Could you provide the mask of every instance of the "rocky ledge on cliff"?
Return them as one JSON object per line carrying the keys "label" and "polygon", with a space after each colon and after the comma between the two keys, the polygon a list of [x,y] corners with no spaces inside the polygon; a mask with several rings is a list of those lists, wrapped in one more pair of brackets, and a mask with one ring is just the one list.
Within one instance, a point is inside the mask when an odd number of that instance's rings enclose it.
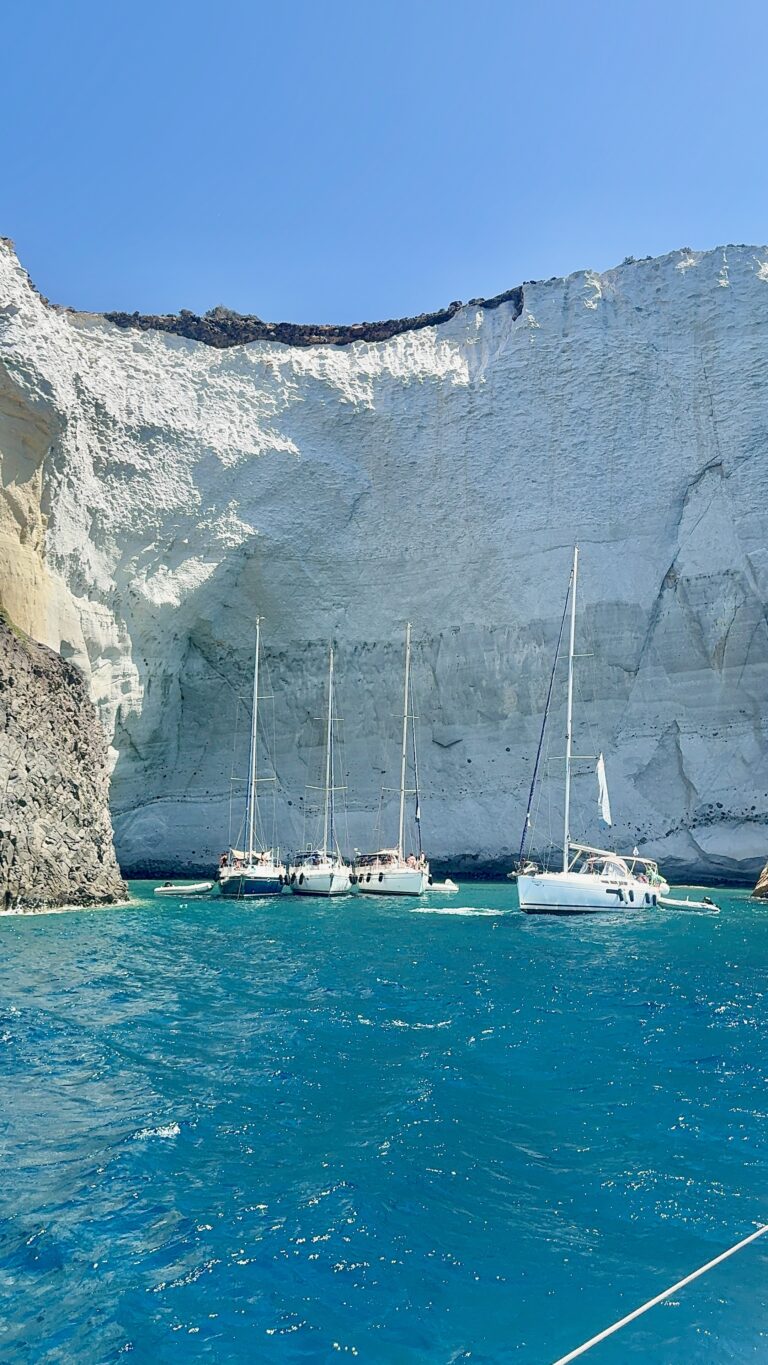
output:
{"label": "rocky ledge on cliff", "polygon": [[[257,316],[242,314],[222,306],[215,307],[201,316],[187,309],[168,315],[146,315],[135,312],[106,312],[107,320],[124,329],[168,332],[220,349],[261,341],[277,342],[292,346],[346,346],[358,341],[381,342],[406,332],[417,331],[450,321],[465,305],[455,300],[443,309],[403,318],[353,324],[301,324],[285,322],[266,322]],[[467,305],[492,310],[503,304],[511,304],[516,316],[521,314],[523,303],[523,288],[518,286],[492,298],[475,298]]]}
{"label": "rocky ledge on cliff", "polygon": [[109,788],[106,741],[81,671],[47,648],[21,636],[0,615],[0,910],[35,909],[58,906],[110,904],[128,899],[116,860],[108,802]]}

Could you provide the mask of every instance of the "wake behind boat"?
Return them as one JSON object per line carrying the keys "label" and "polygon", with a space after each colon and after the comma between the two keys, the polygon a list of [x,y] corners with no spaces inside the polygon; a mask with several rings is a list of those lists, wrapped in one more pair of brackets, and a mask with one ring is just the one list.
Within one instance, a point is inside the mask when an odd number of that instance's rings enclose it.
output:
{"label": "wake behind boat", "polygon": [[256,639],[254,671],[249,760],[245,813],[245,828],[247,835],[247,849],[239,850],[232,847],[223,855],[218,874],[219,889],[222,896],[238,899],[269,896],[281,893],[287,880],[287,870],[279,860],[279,853],[267,846],[263,840],[259,815],[257,758],[258,754],[258,715],[259,693],[260,639],[260,616],[256,622]]}
{"label": "wake behind boat", "polygon": [[[573,755],[573,710],[576,603],[579,551],[575,546],[572,567],[549,686],[522,836],[517,870],[508,875],[517,881],[520,909],[527,913],[582,914],[609,910],[624,911],[657,905],[660,897],[669,893],[669,886],[661,876],[655,862],[640,856],[636,849],[628,856],[574,842],[570,830],[571,791]],[[525,850],[531,824],[531,812],[562,637],[570,602],[570,614],[565,749],[565,788],[562,869],[551,871],[525,859]],[[603,755],[597,757],[597,771],[600,814],[607,826],[612,823]]]}

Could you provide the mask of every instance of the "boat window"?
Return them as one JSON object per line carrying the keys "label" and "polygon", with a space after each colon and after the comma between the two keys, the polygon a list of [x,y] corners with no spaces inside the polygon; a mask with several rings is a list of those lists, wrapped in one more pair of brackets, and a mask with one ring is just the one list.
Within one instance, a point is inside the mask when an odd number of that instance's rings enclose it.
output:
{"label": "boat window", "polygon": [[625,863],[618,859],[604,859],[602,866],[602,875],[620,880],[626,880],[629,874]]}

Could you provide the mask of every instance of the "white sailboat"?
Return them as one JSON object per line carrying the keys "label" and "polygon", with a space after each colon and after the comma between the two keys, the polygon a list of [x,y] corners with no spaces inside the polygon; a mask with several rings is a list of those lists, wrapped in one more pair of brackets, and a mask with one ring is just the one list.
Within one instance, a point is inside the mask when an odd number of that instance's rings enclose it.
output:
{"label": "white sailboat", "polygon": [[305,850],[297,855],[289,875],[291,891],[298,895],[332,896],[349,893],[351,869],[343,860],[337,841],[335,827],[335,794],[338,789],[335,785],[334,740],[334,651],[331,645],[329,652],[328,696],[322,841],[319,847]]}
{"label": "white sailboat", "polygon": [[[656,862],[640,856],[636,849],[630,856],[621,856],[611,851],[573,842],[570,831],[570,818],[573,751],[573,698],[578,550],[575,546],[568,592],[549,688],[521,845],[517,871],[509,875],[517,880],[520,908],[527,913],[588,913],[610,910],[628,911],[658,904],[660,898],[668,893],[669,886],[660,875]],[[551,872],[525,859],[525,847],[530,827],[530,813],[562,634],[570,600],[570,617],[565,748],[565,791],[562,869]],[[611,825],[611,814],[602,753],[597,760],[598,792],[601,816],[606,824]]]}
{"label": "white sailboat", "polygon": [[[413,740],[414,788],[407,791],[406,786],[408,748],[408,729],[410,697],[411,625],[409,621],[406,628],[404,692],[398,838],[397,847],[381,849],[373,853],[358,855],[355,860],[353,875],[359,891],[366,894],[419,896],[428,888],[430,877],[429,865],[421,847],[420,816],[415,741],[415,733]],[[415,819],[418,832],[419,852],[405,856],[404,846],[406,794],[416,795]]]}
{"label": "white sailboat", "polygon": [[248,846],[243,851],[231,847],[223,857],[218,873],[219,889],[222,896],[238,899],[269,896],[281,893],[287,881],[287,869],[279,860],[279,851],[267,847],[261,840],[258,799],[258,775],[257,771],[260,646],[260,627],[262,618],[257,616],[249,761],[245,814],[245,826]]}

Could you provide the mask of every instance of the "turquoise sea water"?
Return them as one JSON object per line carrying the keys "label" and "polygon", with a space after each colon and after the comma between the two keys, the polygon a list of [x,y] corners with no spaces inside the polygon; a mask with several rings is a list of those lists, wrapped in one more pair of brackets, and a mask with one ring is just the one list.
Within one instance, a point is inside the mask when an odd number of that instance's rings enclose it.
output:
{"label": "turquoise sea water", "polygon": [[[768,982],[768,910],[739,893],[714,892],[721,915],[644,911],[631,918],[530,919],[518,914],[512,885],[468,884],[454,897],[416,903],[354,898],[329,903],[287,897],[259,904],[153,901],[150,883],[135,883],[130,908],[5,918],[0,924],[1,1163],[0,1172],[0,1359],[5,1364],[112,1360],[258,1362],[522,1362],[545,1365],[767,1220],[765,993]],[[584,1357],[597,1365],[768,1360],[768,1236]]]}

